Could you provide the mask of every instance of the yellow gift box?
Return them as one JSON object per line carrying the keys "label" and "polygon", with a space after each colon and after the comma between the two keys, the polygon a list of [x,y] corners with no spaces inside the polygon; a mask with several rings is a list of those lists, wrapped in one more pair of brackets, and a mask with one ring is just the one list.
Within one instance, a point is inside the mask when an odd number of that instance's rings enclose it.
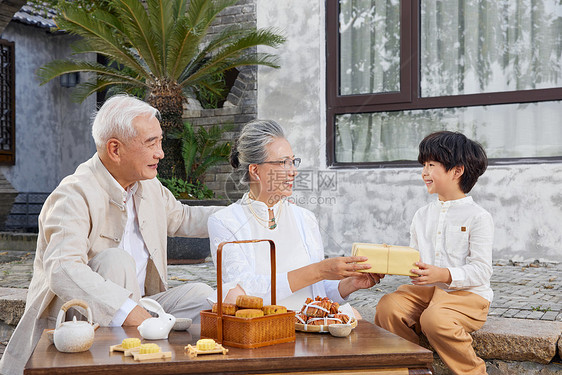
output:
{"label": "yellow gift box", "polygon": [[395,246],[383,244],[353,243],[352,256],[364,256],[368,257],[367,263],[371,265],[370,269],[358,271],[361,272],[386,274],[412,276],[418,276],[410,271],[413,268],[417,268],[414,264],[420,260],[418,251],[410,247],[404,246]]}

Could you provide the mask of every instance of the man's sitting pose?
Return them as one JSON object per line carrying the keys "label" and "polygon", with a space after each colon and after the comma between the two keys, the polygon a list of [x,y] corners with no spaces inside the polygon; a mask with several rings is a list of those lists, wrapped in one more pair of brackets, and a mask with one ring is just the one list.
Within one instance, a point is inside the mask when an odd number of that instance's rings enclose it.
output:
{"label": "man's sitting pose", "polygon": [[119,95],[108,99],[95,116],[91,130],[98,151],[92,158],[79,166],[73,175],[66,177],[47,199],[39,216],[39,232],[32,280],[28,292],[25,311],[0,361],[0,374],[21,374],[44,329],[54,328],[57,315],[63,303],[73,299],[83,299],[91,309],[94,321],[103,326],[137,326],[152,315],[136,303],[143,296],[149,296],[159,302],[165,311],[177,317],[199,320],[199,313],[206,304],[206,298],[215,292],[208,285],[196,283],[187,284],[167,290],[167,236],[208,237],[207,218],[218,209],[214,207],[191,207],[182,204],[156,179],[158,163],[164,156],[162,149],[162,131],[158,118],[158,111],[146,103],[132,97]]}

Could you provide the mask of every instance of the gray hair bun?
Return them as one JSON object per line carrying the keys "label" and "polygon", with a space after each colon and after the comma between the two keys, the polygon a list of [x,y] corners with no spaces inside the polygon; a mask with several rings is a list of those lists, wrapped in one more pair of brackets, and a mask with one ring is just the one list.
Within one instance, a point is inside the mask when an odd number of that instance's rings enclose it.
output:
{"label": "gray hair bun", "polygon": [[285,138],[284,130],[279,124],[272,120],[255,120],[248,123],[243,127],[237,140],[232,148],[230,158],[230,162],[233,167],[240,170],[242,174],[241,183],[246,184],[250,181],[248,166],[251,164],[260,164],[267,160],[267,150],[266,146],[276,138]]}

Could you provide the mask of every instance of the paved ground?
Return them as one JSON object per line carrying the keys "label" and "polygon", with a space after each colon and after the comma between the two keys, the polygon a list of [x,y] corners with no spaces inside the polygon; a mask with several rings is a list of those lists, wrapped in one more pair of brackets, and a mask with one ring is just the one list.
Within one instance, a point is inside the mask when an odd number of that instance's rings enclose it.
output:
{"label": "paved ground", "polygon": [[[509,261],[499,260],[495,262],[492,280],[492,285],[495,295],[489,315],[493,316],[515,318],[558,321],[562,321],[562,263],[516,263]],[[32,274],[33,253],[10,251],[0,252],[0,287],[27,288]],[[350,303],[359,310],[365,319],[373,320],[376,303],[386,293],[394,291],[399,285],[409,282],[409,278],[404,276],[387,276],[382,282],[369,290],[364,290],[354,293],[350,299]],[[192,265],[169,265],[169,277],[171,286],[192,281],[199,281],[204,282],[216,288],[216,274],[211,260],[204,263]]]}

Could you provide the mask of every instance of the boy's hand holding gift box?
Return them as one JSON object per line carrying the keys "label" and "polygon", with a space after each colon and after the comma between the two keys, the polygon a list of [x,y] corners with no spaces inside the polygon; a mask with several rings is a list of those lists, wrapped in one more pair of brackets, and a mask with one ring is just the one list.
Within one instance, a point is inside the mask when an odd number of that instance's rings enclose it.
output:
{"label": "boy's hand holding gift box", "polygon": [[371,265],[371,268],[366,270],[359,270],[358,272],[412,276],[419,276],[409,271],[418,267],[414,264],[420,261],[419,252],[411,247],[401,246],[395,246],[383,244],[353,243],[352,256],[365,256],[369,258],[366,262]]}

